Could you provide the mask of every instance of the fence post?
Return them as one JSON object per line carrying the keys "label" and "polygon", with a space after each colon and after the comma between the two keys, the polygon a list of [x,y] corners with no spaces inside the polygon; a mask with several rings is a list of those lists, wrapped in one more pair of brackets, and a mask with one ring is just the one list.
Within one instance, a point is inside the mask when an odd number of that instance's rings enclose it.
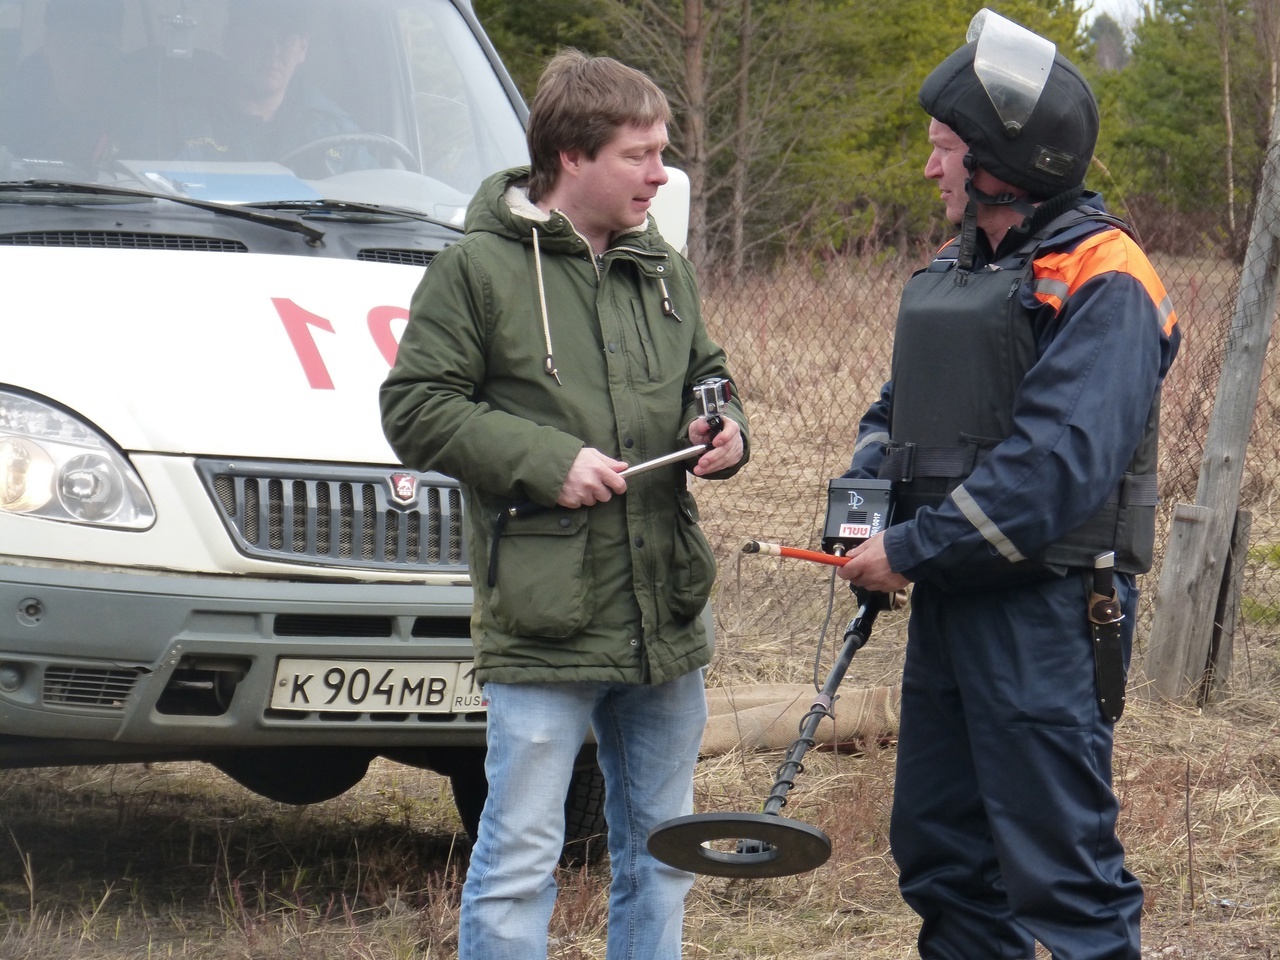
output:
{"label": "fence post", "polygon": [[[1198,694],[1208,661],[1220,595],[1229,586],[1222,582],[1238,505],[1247,444],[1251,431],[1276,304],[1277,274],[1280,264],[1280,113],[1276,111],[1261,180],[1235,309],[1225,349],[1223,365],[1207,435],[1197,488],[1196,506],[1177,504],[1156,597],[1154,620],[1144,668],[1148,682],[1142,689],[1147,696],[1179,700]],[[1204,534],[1184,535],[1179,526],[1188,523],[1205,524]]]}
{"label": "fence post", "polygon": [[1153,629],[1144,664],[1144,673],[1148,682],[1137,689],[1153,699],[1157,697],[1176,699],[1186,693],[1202,673],[1202,668],[1192,667],[1196,613],[1202,595],[1211,594],[1204,581],[1211,587],[1221,578],[1207,547],[1213,511],[1203,506],[1180,503],[1175,505],[1168,542],[1155,597]]}
{"label": "fence post", "polygon": [[1234,631],[1241,613],[1241,597],[1252,519],[1251,511],[1239,510],[1236,516],[1231,538],[1231,544],[1223,577],[1224,588],[1220,593],[1204,679],[1198,702],[1203,705],[1225,697],[1229,683],[1234,655]]}

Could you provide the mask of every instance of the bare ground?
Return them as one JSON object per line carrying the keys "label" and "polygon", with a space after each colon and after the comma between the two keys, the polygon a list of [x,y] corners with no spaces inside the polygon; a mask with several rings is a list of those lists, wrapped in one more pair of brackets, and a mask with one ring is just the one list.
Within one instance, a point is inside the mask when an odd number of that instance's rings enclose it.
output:
{"label": "bare ground", "polygon": [[[298,809],[262,800],[202,764],[167,764],[0,772],[0,958],[32,960],[155,957],[265,960],[447,958],[454,956],[459,893],[467,851],[444,779],[380,760],[359,787],[328,803]],[[1119,728],[1115,779],[1123,804],[1121,829],[1132,867],[1147,887],[1143,957],[1280,957],[1280,724],[1275,647],[1254,644],[1233,696],[1203,712],[1148,702],[1136,693]],[[799,876],[765,880],[698,879],[690,901],[684,954],[690,958],[904,958],[913,955],[914,919],[898,898],[886,834],[895,754],[892,738],[810,752],[785,814],[826,831],[835,850],[829,863]],[[565,960],[604,957],[605,865],[562,873],[551,956]],[[736,753],[704,759],[698,777],[698,810],[754,811],[768,793],[780,753]],[[724,629],[710,682],[721,685],[764,673],[802,683],[812,675],[815,638],[774,641],[755,651],[749,638]],[[875,683],[892,671],[899,624],[890,621],[855,662],[846,684]]]}

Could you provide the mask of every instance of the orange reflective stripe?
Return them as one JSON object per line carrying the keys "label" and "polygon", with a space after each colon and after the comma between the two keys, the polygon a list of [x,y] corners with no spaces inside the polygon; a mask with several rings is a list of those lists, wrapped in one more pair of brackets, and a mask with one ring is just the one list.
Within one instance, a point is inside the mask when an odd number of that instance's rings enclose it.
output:
{"label": "orange reflective stripe", "polygon": [[1121,230],[1107,230],[1087,238],[1072,251],[1051,253],[1037,259],[1034,265],[1034,295],[1042,303],[1061,309],[1065,299],[1090,280],[1108,272],[1125,273],[1135,278],[1144,288],[1156,307],[1165,335],[1170,334],[1177,322],[1177,316],[1167,292],[1147,257],[1133,240]]}

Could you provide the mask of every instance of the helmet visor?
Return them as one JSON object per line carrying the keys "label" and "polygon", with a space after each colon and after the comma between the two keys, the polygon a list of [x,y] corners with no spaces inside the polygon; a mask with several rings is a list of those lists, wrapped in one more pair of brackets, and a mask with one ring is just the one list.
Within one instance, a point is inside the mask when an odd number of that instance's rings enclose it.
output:
{"label": "helmet visor", "polygon": [[984,7],[972,18],[966,38],[967,42],[977,41],[974,70],[996,110],[1007,136],[1013,140],[1019,135],[1035,109],[1055,60],[1056,48],[1053,43]]}

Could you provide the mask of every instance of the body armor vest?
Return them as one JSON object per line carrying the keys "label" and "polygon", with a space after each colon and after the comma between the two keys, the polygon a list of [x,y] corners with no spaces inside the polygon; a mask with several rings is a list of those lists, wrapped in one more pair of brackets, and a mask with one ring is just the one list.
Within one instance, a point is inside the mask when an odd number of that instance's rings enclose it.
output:
{"label": "body armor vest", "polygon": [[[1118,221],[1094,211],[1072,210],[1050,223],[997,269],[977,269],[957,284],[954,245],[947,246],[926,269],[916,273],[904,287],[893,348],[890,438],[879,475],[894,482],[896,523],[912,518],[920,507],[940,505],[996,445],[1011,435],[1014,398],[1020,383],[1038,357],[1031,314],[1019,297],[1022,284],[1034,282],[1032,262],[1042,240],[1087,219],[1119,225]],[[1159,396],[1156,391],[1143,436],[1118,488],[1094,516],[1027,562],[1030,568],[1090,568],[1098,552],[1115,550],[1117,571],[1142,574],[1152,566],[1157,495],[1156,472]]]}

